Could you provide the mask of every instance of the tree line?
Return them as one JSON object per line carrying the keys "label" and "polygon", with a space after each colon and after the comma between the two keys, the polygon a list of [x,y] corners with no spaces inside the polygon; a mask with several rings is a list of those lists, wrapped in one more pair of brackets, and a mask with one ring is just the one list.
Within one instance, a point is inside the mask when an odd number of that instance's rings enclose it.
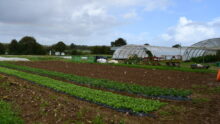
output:
{"label": "tree line", "polygon": [[59,41],[58,43],[48,46],[42,45],[39,43],[37,41],[34,37],[29,36],[25,36],[18,41],[15,39],[14,39],[8,44],[6,44],[0,43],[0,54],[19,55],[45,55],[50,53],[50,51],[53,55],[56,52],[62,53],[63,52],[68,55],[73,55],[92,54],[113,54],[113,52],[111,49],[111,47],[114,47],[125,45],[127,44],[125,40],[123,38],[119,38],[111,43],[111,46],[93,46],[81,45],[77,45],[73,43],[69,45],[66,45],[63,41]]}
{"label": "tree line", "polygon": [[[71,43],[70,45],[66,45],[63,41],[59,41],[58,43],[48,46],[42,45],[39,43],[37,41],[34,37],[29,36],[25,36],[18,41],[15,39],[14,39],[8,44],[6,44],[0,43],[0,54],[19,55],[45,55],[50,53],[55,54],[55,52],[64,53],[68,55],[74,55],[93,54],[109,54],[109,55],[113,54],[113,50],[112,52],[111,47],[119,47],[125,45],[127,45],[127,41],[125,39],[121,38],[116,39],[116,40],[111,42],[110,45],[111,46],[96,46],[78,45]],[[171,47],[175,48],[180,48],[181,46],[180,44],[176,44]],[[149,45],[147,46],[151,45],[147,43],[143,45]]]}

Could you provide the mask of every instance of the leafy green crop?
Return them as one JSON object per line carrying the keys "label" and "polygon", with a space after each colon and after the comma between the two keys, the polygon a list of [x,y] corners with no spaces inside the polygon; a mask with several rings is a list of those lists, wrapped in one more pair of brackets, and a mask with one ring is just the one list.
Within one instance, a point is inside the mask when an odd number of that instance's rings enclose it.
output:
{"label": "leafy green crop", "polygon": [[22,124],[24,123],[23,120],[20,119],[15,112],[12,111],[11,105],[1,100],[0,101],[0,124]]}
{"label": "leafy green crop", "polygon": [[191,90],[187,90],[170,88],[151,87],[148,87],[135,84],[129,84],[113,81],[108,80],[104,79],[98,79],[86,77],[79,76],[75,75],[52,71],[36,68],[29,67],[25,66],[18,65],[2,62],[1,61],[0,65],[6,67],[32,72],[46,75],[58,77],[73,81],[77,83],[79,83],[92,86],[95,87],[109,89],[120,91],[137,94],[149,96],[177,96],[186,97],[192,93],[192,91]]}
{"label": "leafy green crop", "polygon": [[130,110],[134,112],[145,112],[145,113],[157,110],[162,106],[166,105],[166,103],[159,102],[158,100],[149,100],[138,98],[134,98],[120,95],[109,92],[107,92],[99,90],[92,89],[68,83],[56,80],[50,78],[37,75],[24,72],[16,70],[0,67],[0,72],[3,73],[11,75],[34,82],[38,84],[46,87],[51,88],[57,91],[63,92],[70,95],[91,101],[91,102],[103,104],[117,109],[126,109]]}

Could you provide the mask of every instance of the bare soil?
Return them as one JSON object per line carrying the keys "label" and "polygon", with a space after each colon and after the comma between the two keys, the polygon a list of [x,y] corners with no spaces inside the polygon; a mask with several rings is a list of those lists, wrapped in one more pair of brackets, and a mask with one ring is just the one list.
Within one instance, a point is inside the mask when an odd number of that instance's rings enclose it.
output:
{"label": "bare soil", "polygon": [[129,83],[138,84],[145,86],[157,86],[161,87],[178,88],[190,88],[194,85],[206,85],[210,86],[219,85],[219,84],[216,80],[216,75],[214,74],[197,73],[191,72],[186,72],[167,70],[146,69],[136,68],[127,67],[123,67],[108,65],[93,64],[83,63],[74,63],[59,61],[43,61],[41,62],[18,62],[17,64],[23,65],[40,68],[55,71],[67,73],[82,76],[90,77],[95,78],[99,78],[113,80],[121,82]]}

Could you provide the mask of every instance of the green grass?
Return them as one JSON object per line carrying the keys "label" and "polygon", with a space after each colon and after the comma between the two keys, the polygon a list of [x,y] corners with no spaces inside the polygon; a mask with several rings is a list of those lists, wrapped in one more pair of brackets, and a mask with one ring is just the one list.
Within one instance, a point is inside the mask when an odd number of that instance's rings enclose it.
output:
{"label": "green grass", "polygon": [[91,62],[89,61],[90,62],[84,61],[77,61],[67,60],[67,62],[80,63],[89,63],[96,64],[107,65],[105,64],[115,66],[121,66],[135,68],[153,69],[164,70],[172,70],[176,71],[189,72],[207,73],[217,73],[217,69],[219,68],[213,66],[209,64],[207,65],[210,65],[210,69],[191,69],[190,66],[192,64],[196,64],[194,63],[187,63],[183,62],[181,63],[181,67],[172,67],[166,66],[162,61],[161,64],[163,65],[159,66],[145,65],[129,64],[120,63],[118,64],[100,63]]}
{"label": "green grass", "polygon": [[38,84],[55,90],[61,92],[80,98],[90,101],[94,103],[98,103],[113,107],[113,108],[120,109],[127,109],[132,111],[133,112],[142,112],[146,113],[154,111],[167,104],[168,103],[164,103],[157,100],[150,100],[125,96],[120,95],[111,93],[112,92],[107,92],[99,90],[92,89],[68,83],[56,80],[50,78],[37,75],[19,71],[2,67],[0,67],[0,72],[6,74],[15,76]]}
{"label": "green grass", "polygon": [[211,101],[209,98],[196,98],[192,99],[192,102],[195,104],[201,103],[205,103]]}
{"label": "green grass", "polygon": [[11,104],[8,103],[1,100],[0,101],[0,124],[22,124],[24,123],[22,119],[19,117],[18,117],[17,113],[12,110]]}
{"label": "green grass", "polygon": [[92,124],[105,124],[103,118],[99,115],[98,115],[92,120]]}
{"label": "green grass", "polygon": [[197,89],[207,89],[209,87],[206,85],[194,85],[196,84],[192,85],[192,88]]}
{"label": "green grass", "polygon": [[220,93],[220,86],[212,88],[209,90],[215,93]]}
{"label": "green grass", "polygon": [[160,115],[165,116],[171,116],[177,114],[186,112],[187,108],[183,106],[170,105],[165,108],[167,109],[159,110],[158,112]]}
{"label": "green grass", "polygon": [[72,59],[68,61],[72,62],[83,63],[93,63],[95,61],[95,57],[93,56],[86,56],[84,57],[87,57],[89,59],[85,60],[82,60],[82,58],[83,56],[72,56]]}
{"label": "green grass", "polygon": [[9,89],[7,88],[11,85],[10,84],[9,82],[1,82],[0,84],[0,88]]}
{"label": "green grass", "polygon": [[159,114],[163,116],[169,116],[174,114],[174,113],[166,111],[160,111]]}
{"label": "green grass", "polygon": [[12,64],[4,62],[0,62],[1,67],[2,66],[16,69],[38,73],[46,75],[58,77],[73,81],[83,84],[89,85],[95,87],[109,89],[126,92],[136,94],[138,94],[150,96],[177,96],[186,97],[192,93],[191,90],[187,90],[170,88],[151,87],[148,87],[135,84],[129,84],[120,82],[112,81],[104,79],[97,79],[93,78],[85,77],[69,74],[62,73],[60,72],[50,71],[42,69],[35,68],[24,66]]}

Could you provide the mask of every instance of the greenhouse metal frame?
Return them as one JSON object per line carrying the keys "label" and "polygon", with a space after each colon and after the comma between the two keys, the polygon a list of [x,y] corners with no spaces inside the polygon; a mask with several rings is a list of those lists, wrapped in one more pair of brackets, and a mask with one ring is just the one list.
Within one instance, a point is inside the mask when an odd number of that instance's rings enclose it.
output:
{"label": "greenhouse metal frame", "polygon": [[208,55],[216,55],[217,51],[220,50],[220,38],[215,38],[211,39],[205,40],[194,44],[188,47],[181,47],[177,48],[167,47],[154,46],[142,45],[127,45],[117,48],[113,55],[113,59],[127,59],[132,55],[136,55],[141,58],[149,57],[148,56],[146,52],[146,51],[150,51],[153,55],[153,56],[169,59],[174,56],[178,59],[180,59],[180,58],[185,61],[188,60],[189,60],[194,57],[196,57]]}
{"label": "greenhouse metal frame", "polygon": [[189,60],[194,57],[204,56],[209,55],[216,55],[216,53],[219,49],[220,51],[220,38],[212,38],[214,39],[210,39],[202,41],[199,42],[194,44],[186,49],[184,53],[184,60]]}

